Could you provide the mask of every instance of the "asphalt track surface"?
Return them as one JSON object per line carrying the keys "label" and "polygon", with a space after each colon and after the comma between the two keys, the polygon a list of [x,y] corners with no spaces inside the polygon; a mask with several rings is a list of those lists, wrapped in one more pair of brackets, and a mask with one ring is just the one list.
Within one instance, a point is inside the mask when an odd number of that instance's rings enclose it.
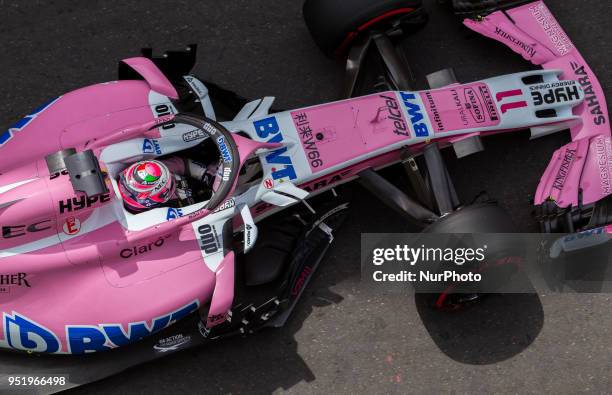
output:
{"label": "asphalt track surface", "polygon": [[[360,281],[359,254],[360,232],[408,232],[410,227],[359,187],[355,187],[351,216],[286,327],[185,352],[134,368],[114,377],[71,391],[75,394],[194,393],[490,393],[610,393],[612,389],[612,298],[609,294],[573,295],[548,294],[492,297],[477,308],[450,315],[431,312],[407,292],[401,294],[365,287]],[[0,125],[9,125],[49,98],[78,87],[115,78],[117,60],[136,55],[139,48],[148,45],[163,51],[196,41],[200,46],[195,73],[249,97],[275,95],[280,108],[298,107],[339,99],[343,78],[343,66],[322,56],[313,44],[301,19],[301,1],[188,1],[0,1],[0,40],[2,51],[0,58]],[[564,133],[529,142],[527,132],[485,140],[486,152],[448,164],[462,200],[467,201],[485,189],[508,209],[522,231],[537,231],[529,202],[552,151],[569,140]],[[443,7],[432,1],[425,3],[432,17],[426,28],[405,40],[405,50],[422,88],[426,74],[451,65],[462,82],[532,68],[502,45],[468,33]],[[611,1],[548,1],[548,5],[593,68],[608,95],[612,92],[609,68],[612,37],[610,30]]]}

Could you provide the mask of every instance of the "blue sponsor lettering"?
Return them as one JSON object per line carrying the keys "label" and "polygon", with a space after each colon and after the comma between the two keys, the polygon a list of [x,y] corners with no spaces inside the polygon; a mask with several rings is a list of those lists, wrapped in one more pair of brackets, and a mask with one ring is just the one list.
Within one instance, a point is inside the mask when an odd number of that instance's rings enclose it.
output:
{"label": "blue sponsor lettering", "polygon": [[0,134],[0,147],[7,143],[14,137],[14,133],[20,131],[24,128],[33,120],[44,111],[48,108],[60,98],[58,97],[39,107],[33,111],[33,112],[17,122],[8,129]]}
{"label": "blue sponsor lettering", "polygon": [[167,315],[154,320],[152,328],[148,327],[147,323],[143,322],[132,324],[129,325],[128,332],[126,335],[121,325],[104,325],[103,330],[112,343],[118,346],[123,346],[141,339],[168,326],[171,317]]}
{"label": "blue sponsor lettering", "polygon": [[584,231],[577,233],[571,234],[565,237],[564,240],[566,242],[583,239],[591,236],[605,233],[605,227],[598,227],[600,228],[596,228]]}
{"label": "blue sponsor lettering", "polygon": [[218,146],[221,154],[225,163],[230,162],[232,161],[232,157],[227,146],[225,142],[225,138],[221,135],[217,140]]}
{"label": "blue sponsor lettering", "polygon": [[143,143],[142,152],[145,154],[154,154],[161,155],[162,153],[161,147],[158,140],[152,139],[144,139]]}
{"label": "blue sponsor lettering", "polygon": [[167,214],[166,220],[168,221],[182,217],[184,215],[182,209],[174,208],[169,208]]}
{"label": "blue sponsor lettering", "polygon": [[[146,321],[129,323],[127,333],[122,325],[116,324],[86,325],[66,325],[67,352],[73,354],[80,354],[103,351],[138,341],[145,337],[164,329],[199,309],[199,302],[196,300],[168,314],[155,318],[150,326]],[[61,348],[59,339],[52,331],[29,319],[16,313],[12,316],[4,313],[4,320],[5,336],[9,346],[15,349],[45,353],[61,353]]]}
{"label": "blue sponsor lettering", "polygon": [[427,125],[424,121],[424,117],[421,109],[418,103],[412,101],[416,100],[416,96],[412,93],[406,92],[400,92],[403,102],[406,107],[408,116],[411,122],[414,131],[416,136],[421,137],[429,137],[429,130]]}
{"label": "blue sponsor lettering", "polygon": [[103,332],[101,332],[97,326],[72,326],[67,327],[68,347],[69,348],[68,352],[72,354],[82,354],[94,352],[110,350],[111,348],[106,345],[107,339]]}
{"label": "blue sponsor lettering", "polygon": [[[265,161],[271,165],[282,165],[282,168],[276,167],[272,167],[272,178],[276,180],[287,177],[292,180],[297,178],[296,172],[290,156],[286,155],[287,147],[283,147],[273,151],[265,156]],[[253,122],[257,134],[260,138],[267,139],[266,142],[271,143],[279,143],[283,141],[283,136],[275,117],[270,117]]]}
{"label": "blue sponsor lettering", "polygon": [[29,351],[45,353],[54,353],[60,351],[60,343],[58,338],[49,330],[29,319],[16,313],[12,316],[5,313],[4,318],[5,337],[10,347],[15,349]]}

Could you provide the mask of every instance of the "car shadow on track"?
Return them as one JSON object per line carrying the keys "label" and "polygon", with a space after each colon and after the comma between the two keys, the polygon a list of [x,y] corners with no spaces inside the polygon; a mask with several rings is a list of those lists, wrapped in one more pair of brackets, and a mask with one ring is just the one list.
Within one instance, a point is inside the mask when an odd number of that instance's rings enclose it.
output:
{"label": "car shadow on track", "polygon": [[415,298],[416,306],[423,323],[432,339],[442,352],[452,359],[463,363],[480,365],[496,363],[515,356],[527,348],[535,339],[543,328],[544,316],[543,309],[537,293],[512,294],[490,294],[477,304],[457,312],[445,312],[435,310],[429,305],[426,294],[417,294]]}

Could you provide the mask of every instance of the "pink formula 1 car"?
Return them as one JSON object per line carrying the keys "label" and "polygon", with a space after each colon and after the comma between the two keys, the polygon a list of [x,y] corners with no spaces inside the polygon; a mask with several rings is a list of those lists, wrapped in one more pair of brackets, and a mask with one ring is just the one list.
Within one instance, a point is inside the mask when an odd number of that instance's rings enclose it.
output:
{"label": "pink formula 1 car", "polygon": [[[195,60],[195,46],[154,58],[150,52],[120,62],[119,80],[83,88],[49,101],[0,135],[0,347],[36,354],[80,354],[109,351],[96,360],[79,358],[3,356],[3,372],[30,370],[34,360],[40,371],[81,371],[99,362],[105,375],[130,365],[209,340],[284,324],[343,220],[347,206],[335,190],[341,184],[358,179],[385,203],[428,232],[512,232],[511,222],[502,209],[489,201],[465,206],[460,203],[440,154],[441,147],[452,146],[459,158],[482,150],[481,137],[530,128],[534,138],[570,128],[573,141],[556,151],[538,186],[535,201],[544,230],[573,232],[607,225],[611,191],[612,143],[604,95],[596,77],[543,2],[508,2],[502,11],[479,6],[480,2],[454,2],[455,10],[471,16],[463,22],[469,28],[501,42],[543,69],[458,84],[450,69],[428,75],[430,90],[412,91],[410,73],[394,45],[396,38],[425,22],[419,0],[356,1],[352,10],[339,0],[308,0],[304,7],[305,18],[317,43],[328,53],[348,54],[346,100],[285,111],[271,111],[273,97],[249,101],[189,74]],[[190,179],[190,194],[138,214],[127,210],[119,192],[119,174],[136,161],[177,157],[220,164],[214,189]],[[376,170],[402,162],[412,185],[408,194],[379,175]],[[374,55],[382,66],[376,87],[363,97],[363,60]]]}

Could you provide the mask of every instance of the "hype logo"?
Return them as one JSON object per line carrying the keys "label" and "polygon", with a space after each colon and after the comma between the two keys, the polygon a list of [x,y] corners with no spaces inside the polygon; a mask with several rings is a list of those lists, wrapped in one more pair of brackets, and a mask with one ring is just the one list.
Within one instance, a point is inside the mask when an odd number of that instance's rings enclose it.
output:
{"label": "hype logo", "polygon": [[[285,155],[288,149],[286,146],[275,150],[265,156],[265,161],[271,165],[283,165],[285,168],[273,167],[272,170],[272,178],[275,180],[281,179],[288,176],[291,181],[297,178],[296,172],[290,156],[289,155]],[[254,122],[255,131],[260,138],[267,139],[267,143],[281,143],[283,140],[283,136],[275,117],[269,117]]]}

